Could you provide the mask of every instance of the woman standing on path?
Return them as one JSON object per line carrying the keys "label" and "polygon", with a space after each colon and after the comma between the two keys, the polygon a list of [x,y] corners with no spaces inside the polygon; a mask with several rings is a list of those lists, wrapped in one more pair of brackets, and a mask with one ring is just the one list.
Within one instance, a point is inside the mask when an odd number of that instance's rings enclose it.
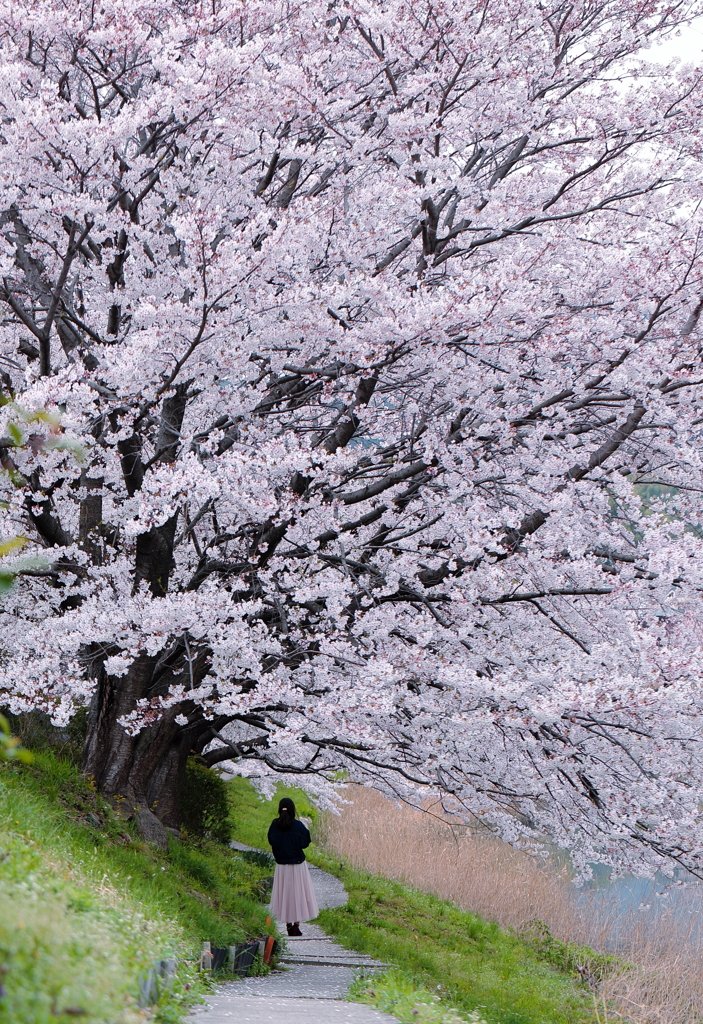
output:
{"label": "woman standing on path", "polygon": [[286,922],[288,936],[298,936],[302,934],[299,925],[301,921],[307,921],[317,917],[319,911],[303,849],[310,845],[311,839],[308,829],[301,821],[296,819],[295,803],[289,798],[282,798],[279,803],[278,816],[269,827],[268,838],[276,864],[271,902],[271,911],[276,918]]}

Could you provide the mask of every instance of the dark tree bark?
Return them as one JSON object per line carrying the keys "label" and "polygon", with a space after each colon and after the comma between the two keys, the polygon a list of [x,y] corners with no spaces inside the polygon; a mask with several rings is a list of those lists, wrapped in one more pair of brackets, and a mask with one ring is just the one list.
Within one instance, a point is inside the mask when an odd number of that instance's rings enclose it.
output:
{"label": "dark tree bark", "polygon": [[[171,670],[153,657],[143,656],[135,661],[124,677],[109,676],[101,665],[96,666],[97,685],[90,707],[83,762],[84,771],[91,776],[100,791],[116,801],[125,815],[135,820],[142,836],[160,846],[166,846],[168,828],[178,829],[180,822],[180,806],[187,760],[195,741],[197,727],[184,727],[175,722],[176,715],[183,713],[183,705],[166,712],[136,735],[132,735],[119,723],[132,713],[140,701],[149,701],[165,693],[176,678]],[[196,681],[200,682],[205,670],[205,660],[202,654],[191,662]],[[176,652],[177,664],[182,664],[181,652]]]}

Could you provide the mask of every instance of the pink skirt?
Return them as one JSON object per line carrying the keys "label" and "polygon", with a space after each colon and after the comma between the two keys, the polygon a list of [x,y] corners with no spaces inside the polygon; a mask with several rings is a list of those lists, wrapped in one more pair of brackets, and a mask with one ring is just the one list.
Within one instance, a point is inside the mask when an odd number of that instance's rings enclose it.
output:
{"label": "pink skirt", "polygon": [[319,911],[309,872],[307,862],[297,864],[276,864],[271,901],[271,913],[280,921],[288,923],[308,921],[317,917]]}

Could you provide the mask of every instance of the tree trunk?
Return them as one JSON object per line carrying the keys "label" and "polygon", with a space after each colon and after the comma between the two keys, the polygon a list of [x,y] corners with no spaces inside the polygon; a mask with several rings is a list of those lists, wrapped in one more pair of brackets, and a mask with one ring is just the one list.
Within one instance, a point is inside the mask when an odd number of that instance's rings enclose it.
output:
{"label": "tree trunk", "polygon": [[[167,828],[179,828],[181,797],[193,733],[174,722],[185,704],[163,711],[155,705],[153,725],[147,724],[135,735],[130,735],[119,722],[156,698],[165,695],[174,681],[193,686],[205,675],[207,651],[199,651],[192,659],[184,640],[183,650],[177,643],[171,651],[158,657],[139,656],[123,677],[111,677],[106,673],[100,655],[95,656],[94,671],[97,684],[89,715],[83,762],[84,771],[92,776],[99,791],[119,802],[122,810],[135,820],[142,836],[164,848],[167,843]],[[133,591],[146,584],[155,599],[166,595],[173,566],[173,550],[178,514],[159,527],[154,527],[137,537]],[[175,386],[163,402],[157,446],[158,462],[169,463],[176,459],[189,385],[186,381]],[[130,497],[138,491],[143,483],[142,438],[137,433],[119,443],[124,479]],[[93,496],[89,492],[81,510],[81,537],[89,537],[97,512],[88,504]],[[185,701],[186,714],[192,713],[193,705]],[[126,236],[119,248],[126,251]],[[84,483],[89,489],[94,482],[86,479]]]}
{"label": "tree trunk", "polygon": [[167,845],[168,828],[178,829],[180,821],[180,804],[190,743],[188,732],[173,720],[181,708],[170,709],[136,735],[130,735],[118,721],[135,710],[138,701],[153,696],[155,658],[143,656],[135,661],[126,675],[118,678],[110,676],[100,667],[94,696],[90,708],[83,760],[84,771],[92,777],[99,791],[119,804],[121,812],[136,822],[141,836],[163,848]]}

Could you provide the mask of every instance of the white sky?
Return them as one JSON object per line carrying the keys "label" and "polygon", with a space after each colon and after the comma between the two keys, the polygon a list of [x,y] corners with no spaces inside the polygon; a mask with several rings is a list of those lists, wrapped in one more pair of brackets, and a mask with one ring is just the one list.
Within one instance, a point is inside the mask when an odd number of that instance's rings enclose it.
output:
{"label": "white sky", "polygon": [[677,34],[672,34],[666,41],[650,48],[642,55],[648,60],[666,63],[674,57],[679,57],[682,63],[703,64],[703,17],[695,20],[689,25],[680,29]]}

